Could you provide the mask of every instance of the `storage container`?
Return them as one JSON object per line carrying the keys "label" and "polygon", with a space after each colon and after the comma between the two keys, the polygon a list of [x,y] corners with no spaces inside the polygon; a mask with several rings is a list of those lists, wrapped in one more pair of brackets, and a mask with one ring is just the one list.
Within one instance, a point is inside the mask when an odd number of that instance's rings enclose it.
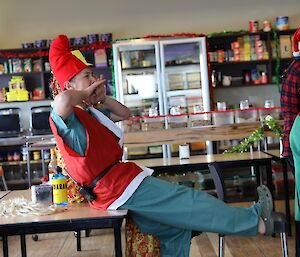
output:
{"label": "storage container", "polygon": [[232,110],[228,110],[224,111],[216,111],[212,112],[212,117],[213,125],[215,125],[220,126],[218,125],[233,124],[234,122],[234,111]]}
{"label": "storage container", "polygon": [[123,123],[124,131],[125,133],[132,132],[140,131],[141,129],[141,117],[131,117],[127,120],[124,120]]}
{"label": "storage container", "polygon": [[241,109],[235,110],[235,122],[238,123],[249,123],[256,122],[258,120],[257,113],[257,109],[253,108],[251,108],[242,110]]}
{"label": "storage container", "polygon": [[269,115],[273,117],[274,119],[279,120],[280,118],[280,114],[281,110],[280,107],[274,107],[272,108],[260,108],[258,109],[259,119],[261,121],[263,121],[265,117]]}
{"label": "storage container", "polygon": [[202,112],[204,113],[190,113],[189,116],[188,121],[189,127],[195,127],[211,125],[212,124],[211,119],[211,113],[207,112]]}
{"label": "storage container", "polygon": [[154,117],[144,116],[146,117],[142,117],[142,120],[141,127],[143,131],[160,130],[164,129],[165,127],[165,117],[163,116],[158,116]]}
{"label": "storage container", "polygon": [[188,119],[188,115],[186,114],[180,114],[176,115],[170,115],[167,117],[169,126],[169,128],[180,128],[187,127]]}

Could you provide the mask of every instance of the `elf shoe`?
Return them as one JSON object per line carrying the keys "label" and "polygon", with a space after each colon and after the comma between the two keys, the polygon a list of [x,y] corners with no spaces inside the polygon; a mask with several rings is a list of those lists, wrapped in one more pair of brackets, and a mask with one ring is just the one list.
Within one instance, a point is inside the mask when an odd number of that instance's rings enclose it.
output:
{"label": "elf shoe", "polygon": [[264,185],[259,185],[261,186],[257,187],[258,199],[258,203],[260,203],[262,210],[261,216],[265,224],[266,228],[265,236],[266,235],[272,235],[274,232],[274,221],[272,216],[273,210],[273,201],[271,193],[269,189]]}

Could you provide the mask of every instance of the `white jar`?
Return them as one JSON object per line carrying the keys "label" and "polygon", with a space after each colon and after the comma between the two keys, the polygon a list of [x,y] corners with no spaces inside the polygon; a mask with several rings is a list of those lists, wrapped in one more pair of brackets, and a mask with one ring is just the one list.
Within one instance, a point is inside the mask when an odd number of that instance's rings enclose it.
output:
{"label": "white jar", "polygon": [[190,157],[190,152],[189,145],[187,144],[181,144],[183,145],[179,145],[179,158],[182,159],[189,159]]}

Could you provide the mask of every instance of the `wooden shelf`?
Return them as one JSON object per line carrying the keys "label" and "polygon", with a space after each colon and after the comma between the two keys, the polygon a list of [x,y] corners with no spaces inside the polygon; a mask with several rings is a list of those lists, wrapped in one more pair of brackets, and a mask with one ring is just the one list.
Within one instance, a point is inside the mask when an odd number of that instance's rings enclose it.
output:
{"label": "wooden shelf", "polygon": [[[7,166],[23,165],[27,164],[27,161],[8,161],[6,162],[0,162],[0,165]],[[42,162],[42,160],[32,160],[31,159],[30,164],[41,164]],[[43,161],[46,163],[49,162],[49,159]]]}
{"label": "wooden shelf", "polygon": [[257,64],[269,62],[269,59],[265,59],[267,60],[255,60],[245,61],[233,62],[235,61],[227,62],[220,63],[216,62],[210,62],[212,66],[218,66],[238,64]]}

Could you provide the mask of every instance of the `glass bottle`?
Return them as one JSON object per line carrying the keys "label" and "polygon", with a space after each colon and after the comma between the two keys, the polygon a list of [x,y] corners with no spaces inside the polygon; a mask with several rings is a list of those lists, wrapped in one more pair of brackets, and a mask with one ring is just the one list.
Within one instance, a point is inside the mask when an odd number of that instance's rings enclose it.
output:
{"label": "glass bottle", "polygon": [[56,174],[57,170],[57,160],[55,150],[53,147],[51,150],[50,148],[50,160],[48,166],[48,170],[49,182],[51,183],[53,176]]}

